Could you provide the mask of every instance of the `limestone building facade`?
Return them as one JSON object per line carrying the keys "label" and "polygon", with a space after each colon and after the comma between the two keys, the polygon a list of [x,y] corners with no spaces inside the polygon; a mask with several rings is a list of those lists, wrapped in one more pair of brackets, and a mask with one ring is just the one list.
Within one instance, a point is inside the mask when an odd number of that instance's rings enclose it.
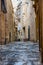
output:
{"label": "limestone building facade", "polygon": [[0,0],[0,44],[5,44],[14,40],[14,29],[13,31],[14,27],[14,13],[12,4],[11,0]]}
{"label": "limestone building facade", "polygon": [[0,44],[4,44],[2,43],[5,42],[5,14],[7,13],[5,3],[3,0],[0,0]]}
{"label": "limestone building facade", "polygon": [[13,36],[14,32],[14,15],[13,6],[11,0],[6,0],[7,6],[6,5],[7,10],[6,19],[7,23],[6,21],[6,37],[9,42],[13,41],[13,38],[14,34]]}
{"label": "limestone building facade", "polygon": [[[17,5],[17,13],[20,15],[18,15],[19,21],[17,22],[21,21],[20,22],[22,25],[22,35],[21,33],[22,39],[28,40],[31,40],[36,41],[36,24],[35,17],[36,19],[35,11],[33,7],[33,3],[34,5],[33,1],[29,0],[24,0],[20,2],[19,5],[18,7]],[[21,3],[21,4],[20,5],[20,3]],[[18,12],[18,10],[19,10],[19,11]],[[32,12],[31,13],[31,11],[32,11]],[[20,13],[21,14],[19,14],[19,13]]]}
{"label": "limestone building facade", "polygon": [[[37,29],[37,27],[39,31],[37,32],[38,36],[37,34],[37,39],[39,39],[39,49],[41,54],[41,61],[43,64],[43,0],[34,0],[35,2],[35,7],[34,5],[36,14],[36,18],[37,22],[36,20],[38,27],[37,25],[36,31]],[[39,35],[39,38],[38,37]]]}

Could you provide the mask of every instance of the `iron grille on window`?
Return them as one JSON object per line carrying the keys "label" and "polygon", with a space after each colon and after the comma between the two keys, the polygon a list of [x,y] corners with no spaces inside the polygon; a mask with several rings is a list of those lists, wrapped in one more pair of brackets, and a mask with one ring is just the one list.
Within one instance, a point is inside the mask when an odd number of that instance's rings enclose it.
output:
{"label": "iron grille on window", "polygon": [[5,1],[3,0],[1,0],[1,11],[2,9],[3,13],[7,13],[6,6],[5,5]]}

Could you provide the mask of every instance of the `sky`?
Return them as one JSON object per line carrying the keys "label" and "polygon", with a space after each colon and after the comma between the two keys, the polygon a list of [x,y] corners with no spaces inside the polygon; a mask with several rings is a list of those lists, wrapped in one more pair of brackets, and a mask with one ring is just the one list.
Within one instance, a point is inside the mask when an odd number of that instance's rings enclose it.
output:
{"label": "sky", "polygon": [[18,0],[11,0],[13,5],[14,11],[16,11],[16,7],[18,2],[16,1]]}
{"label": "sky", "polygon": [[[19,2],[23,0],[11,0],[13,5],[14,11],[16,11],[16,8]],[[32,0],[27,0],[29,2]]]}
{"label": "sky", "polygon": [[16,7],[17,3],[17,0],[12,0],[13,6],[14,7]]}
{"label": "sky", "polygon": [[13,5],[14,11],[16,10],[16,7],[21,0],[11,0]]}

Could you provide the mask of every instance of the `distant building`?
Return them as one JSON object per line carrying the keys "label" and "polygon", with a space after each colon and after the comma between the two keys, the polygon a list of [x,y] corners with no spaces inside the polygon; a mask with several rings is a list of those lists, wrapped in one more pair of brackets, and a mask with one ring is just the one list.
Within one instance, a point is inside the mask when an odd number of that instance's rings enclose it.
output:
{"label": "distant building", "polygon": [[20,1],[17,7],[17,11],[18,23],[19,21],[22,25],[22,35],[21,33],[22,39],[29,40],[37,41],[36,40],[36,26],[35,17],[36,17],[34,8],[33,7],[33,3],[34,5],[33,1],[29,0],[30,1],[26,0],[22,0],[24,1]]}
{"label": "distant building", "polygon": [[19,1],[16,11],[17,21],[17,30],[18,36],[17,34],[17,39],[21,38],[21,32],[20,31],[22,30],[19,30],[21,27],[19,24],[23,25],[21,23],[22,11],[22,1]]}

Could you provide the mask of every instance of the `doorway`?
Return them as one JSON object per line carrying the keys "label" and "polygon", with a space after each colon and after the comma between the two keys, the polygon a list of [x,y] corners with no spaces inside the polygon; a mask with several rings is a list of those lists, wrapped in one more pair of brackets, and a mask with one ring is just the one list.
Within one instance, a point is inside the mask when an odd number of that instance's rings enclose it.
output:
{"label": "doorway", "polygon": [[30,40],[30,26],[28,26],[28,40]]}
{"label": "doorway", "polygon": [[11,32],[9,32],[9,42],[11,42]]}

